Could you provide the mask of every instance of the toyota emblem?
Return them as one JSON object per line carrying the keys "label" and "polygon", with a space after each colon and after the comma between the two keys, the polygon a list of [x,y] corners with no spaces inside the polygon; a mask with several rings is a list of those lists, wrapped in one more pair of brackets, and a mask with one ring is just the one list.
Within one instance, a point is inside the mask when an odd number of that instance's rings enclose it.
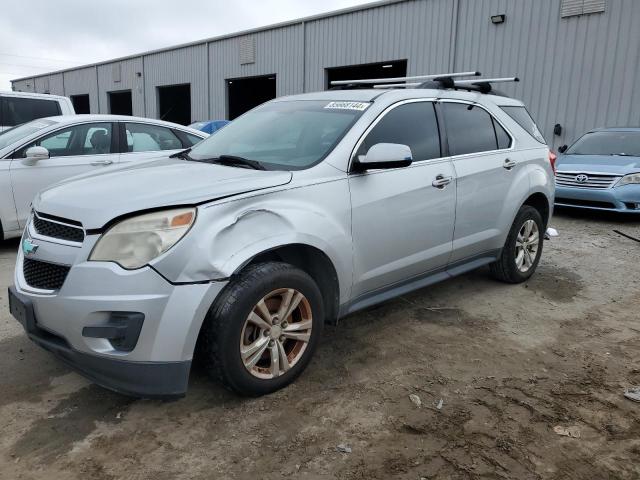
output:
{"label": "toyota emblem", "polygon": [[588,181],[589,179],[590,178],[586,175],[584,174],[580,174],[575,177],[576,182],[580,183],[584,183]]}

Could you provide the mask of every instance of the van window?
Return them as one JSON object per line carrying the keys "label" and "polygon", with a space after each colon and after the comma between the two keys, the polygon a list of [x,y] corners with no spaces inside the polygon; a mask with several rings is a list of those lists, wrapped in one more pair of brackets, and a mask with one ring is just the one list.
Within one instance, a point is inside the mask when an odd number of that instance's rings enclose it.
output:
{"label": "van window", "polygon": [[446,124],[449,149],[452,156],[488,151],[498,150],[498,142],[491,115],[483,109],[477,106],[461,103],[454,103],[444,102],[442,105]]}
{"label": "van window", "polygon": [[1,119],[3,126],[13,126],[25,123],[35,119],[52,116],[56,116],[61,114],[59,103],[55,100],[51,100],[20,97],[12,97],[8,96],[0,98],[2,112]]}
{"label": "van window", "polygon": [[433,103],[429,102],[413,102],[398,106],[387,113],[368,134],[360,146],[356,155],[365,155],[372,146],[378,143],[393,143],[406,145],[410,147],[414,161],[426,160],[441,157],[439,131]]}

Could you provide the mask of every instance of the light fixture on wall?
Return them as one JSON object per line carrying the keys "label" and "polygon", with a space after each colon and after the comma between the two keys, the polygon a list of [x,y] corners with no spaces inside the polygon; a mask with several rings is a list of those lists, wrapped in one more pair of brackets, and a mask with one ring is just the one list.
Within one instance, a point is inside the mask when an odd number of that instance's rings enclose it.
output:
{"label": "light fixture on wall", "polygon": [[506,19],[506,15],[504,14],[497,14],[499,15],[494,15],[490,17],[492,23],[495,24],[500,24],[504,23]]}

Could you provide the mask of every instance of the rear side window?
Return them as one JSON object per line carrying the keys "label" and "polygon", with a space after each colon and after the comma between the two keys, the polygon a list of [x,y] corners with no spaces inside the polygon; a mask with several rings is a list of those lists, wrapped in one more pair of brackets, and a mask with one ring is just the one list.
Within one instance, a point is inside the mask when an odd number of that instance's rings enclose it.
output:
{"label": "rear side window", "polygon": [[40,118],[61,115],[60,107],[57,101],[53,100],[39,99],[19,97],[1,97],[2,123],[5,126],[12,126],[22,124]]}
{"label": "rear side window", "polygon": [[126,130],[127,148],[127,152],[140,152],[183,149],[183,145],[181,141],[171,129],[149,124],[127,123],[125,125]]}
{"label": "rear side window", "polygon": [[546,142],[539,130],[536,124],[524,106],[501,106],[502,110],[504,111],[536,140],[541,143],[546,144]]}
{"label": "rear side window", "polygon": [[492,119],[496,135],[499,150],[500,149],[505,149],[511,147],[511,138],[501,125],[493,118]]}
{"label": "rear side window", "polygon": [[183,143],[184,147],[190,147],[203,140],[204,139],[200,137],[186,132],[180,132],[184,134]]}
{"label": "rear side window", "polygon": [[468,104],[443,102],[442,107],[446,124],[449,149],[452,156],[496,150],[500,148],[507,148],[510,144],[510,139],[502,127],[495,122],[500,131],[500,142],[497,133],[493,119],[490,114],[480,107]]}
{"label": "rear side window", "polygon": [[403,144],[410,147],[414,161],[426,160],[441,157],[439,131],[433,103],[429,102],[413,102],[396,107],[388,112],[375,126],[368,134],[357,151],[357,155],[365,155],[372,146],[379,143],[390,143]]}

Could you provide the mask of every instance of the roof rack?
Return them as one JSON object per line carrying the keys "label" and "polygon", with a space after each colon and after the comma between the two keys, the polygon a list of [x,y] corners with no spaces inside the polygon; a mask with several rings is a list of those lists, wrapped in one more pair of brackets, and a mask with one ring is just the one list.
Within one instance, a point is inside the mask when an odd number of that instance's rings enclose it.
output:
{"label": "roof rack", "polygon": [[414,81],[422,81],[433,80],[446,77],[451,78],[474,76],[479,76],[482,74],[476,70],[472,72],[463,72],[428,75],[413,76],[370,79],[345,80],[331,81],[329,85],[334,86],[373,84],[381,84]]}
{"label": "roof rack", "polygon": [[334,88],[347,89],[359,88],[392,89],[397,88],[448,89],[473,91],[477,91],[481,93],[493,93],[499,95],[504,95],[492,89],[492,83],[520,82],[518,77],[489,78],[471,79],[459,79],[460,77],[479,76],[482,74],[476,70],[471,72],[460,72],[443,74],[385,78],[332,81],[330,85]]}

